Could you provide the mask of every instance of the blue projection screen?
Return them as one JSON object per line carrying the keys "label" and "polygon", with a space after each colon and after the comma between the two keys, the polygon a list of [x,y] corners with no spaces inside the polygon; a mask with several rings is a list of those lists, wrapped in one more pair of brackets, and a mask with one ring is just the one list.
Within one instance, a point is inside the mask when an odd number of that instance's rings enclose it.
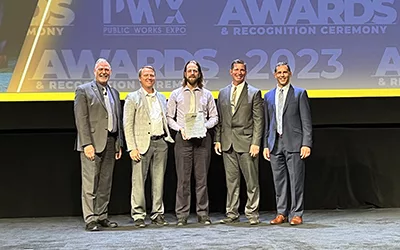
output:
{"label": "blue projection screen", "polygon": [[[280,61],[288,61],[293,71],[292,83],[307,89],[311,97],[400,96],[400,29],[399,18],[400,2],[395,0],[180,0],[38,0],[31,12],[24,16],[29,19],[26,27],[18,28],[25,32],[19,50],[8,56],[6,48],[1,52],[2,40],[12,44],[12,40],[7,40],[7,34],[14,34],[16,27],[8,24],[7,29],[1,29],[1,17],[13,12],[15,20],[22,17],[17,14],[27,1],[14,1],[14,5],[0,4],[0,92],[0,100],[72,100],[76,86],[93,79],[93,66],[98,57],[108,58],[112,66],[113,74],[110,84],[122,92],[122,97],[140,87],[136,71],[143,65],[152,65],[156,70],[156,89],[167,94],[181,85],[183,63],[192,59],[199,61],[203,69],[207,87],[217,97],[218,90],[231,82],[229,71],[231,61],[237,58],[247,61],[247,82],[265,91],[277,85],[273,75],[274,65]],[[5,55],[6,65],[1,68],[1,55]],[[13,20],[7,19],[8,23],[12,24]]]}

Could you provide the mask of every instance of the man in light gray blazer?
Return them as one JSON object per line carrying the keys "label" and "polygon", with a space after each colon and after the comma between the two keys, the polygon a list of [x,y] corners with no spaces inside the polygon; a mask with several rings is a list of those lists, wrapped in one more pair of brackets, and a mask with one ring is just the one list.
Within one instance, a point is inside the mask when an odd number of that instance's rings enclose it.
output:
{"label": "man in light gray blazer", "polygon": [[108,206],[109,202],[115,161],[121,157],[121,148],[123,144],[122,115],[119,93],[116,89],[107,84],[111,74],[111,65],[104,59],[101,58],[96,62],[94,70],[95,80],[78,86],[75,93],[74,112],[77,131],[76,151],[81,152],[82,176],[82,202],[83,214],[86,225],[86,230],[91,231],[97,231],[102,227],[117,227],[117,223],[108,221]]}
{"label": "man in light gray blazer", "polygon": [[226,218],[219,222],[225,224],[238,222],[240,216],[238,211],[239,203],[241,171],[246,182],[247,192],[247,201],[245,209],[245,214],[251,225],[256,225],[260,223],[259,218],[259,157],[258,157],[264,124],[263,111],[263,102],[261,96],[261,91],[248,84],[245,80],[247,71],[245,62],[239,59],[232,61],[230,72],[232,79],[232,83],[220,90],[217,103],[219,118],[219,123],[217,126],[215,140],[215,152],[220,155],[222,153],[226,176],[227,191],[226,212]]}
{"label": "man in light gray blazer", "polygon": [[168,224],[164,217],[163,193],[164,185],[164,176],[167,162],[168,148],[167,142],[173,143],[174,141],[170,135],[167,124],[166,115],[166,100],[165,96],[154,89],[155,79],[155,69],[151,66],[144,66],[138,72],[141,85],[140,89],[129,94],[126,98],[124,108],[124,117],[123,122],[128,151],[132,160],[132,181],[131,204],[131,215],[134,221],[135,227],[145,227],[146,208],[145,199],[145,183],[149,169],[150,170],[152,187],[151,191],[152,195],[152,209],[150,218],[153,224],[163,226]]}
{"label": "man in light gray blazer", "polygon": [[[305,160],[311,153],[312,139],[312,129],[311,114],[308,97],[306,90],[290,85],[290,79],[292,74],[289,65],[284,62],[276,64],[274,75],[277,80],[277,87],[271,90],[264,95],[265,125],[264,146],[263,155],[265,159],[270,161],[272,170],[275,188],[277,209],[277,217],[269,222],[274,225],[287,222],[289,216],[291,225],[298,225],[303,223],[304,200],[303,196],[304,192]],[[290,199],[291,206],[289,210],[288,203]],[[288,187],[290,188],[290,198]]]}

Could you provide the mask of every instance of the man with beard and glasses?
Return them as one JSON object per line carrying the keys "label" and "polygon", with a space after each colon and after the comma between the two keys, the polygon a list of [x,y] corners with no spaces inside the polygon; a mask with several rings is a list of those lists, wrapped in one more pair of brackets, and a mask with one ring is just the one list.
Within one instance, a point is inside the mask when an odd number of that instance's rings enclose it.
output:
{"label": "man with beard and glasses", "polygon": [[169,126],[174,130],[178,132],[175,138],[175,158],[177,178],[176,205],[176,215],[178,220],[177,225],[182,226],[186,225],[190,211],[191,189],[191,183],[192,168],[194,173],[196,198],[196,210],[198,222],[208,226],[211,222],[209,216],[209,206],[207,182],[207,176],[210,163],[212,140],[209,131],[212,128],[218,123],[218,115],[214,99],[210,91],[204,89],[203,75],[200,64],[193,60],[186,63],[183,72],[183,77],[182,86],[172,92],[167,105],[167,118]]}
{"label": "man with beard and glasses", "polygon": [[[271,90],[264,95],[265,119],[264,146],[263,155],[266,160],[270,161],[273,175],[276,197],[277,214],[276,218],[270,221],[270,224],[276,225],[286,222],[290,219],[290,225],[298,225],[303,223],[304,197],[305,159],[311,154],[312,138],[312,129],[311,114],[307,92],[306,90],[294,86],[290,84],[290,79],[292,75],[289,65],[285,62],[281,62],[276,65],[274,75],[277,80],[277,87]],[[287,207],[290,200],[291,208]]]}
{"label": "man with beard and glasses", "polygon": [[214,149],[219,156],[222,153],[226,176],[227,193],[226,210],[226,217],[219,222],[223,224],[229,224],[239,222],[239,204],[241,172],[243,174],[247,190],[247,202],[245,208],[245,214],[249,221],[250,225],[256,225],[260,223],[259,218],[259,155],[258,157],[264,124],[263,111],[263,103],[260,90],[250,85],[245,81],[246,73],[246,63],[242,60],[236,59],[231,64],[230,74],[232,78],[232,83],[219,91],[218,102],[219,123],[216,130],[215,143]]}
{"label": "man with beard and glasses", "polygon": [[75,94],[74,111],[77,133],[76,150],[80,152],[82,179],[82,203],[83,215],[87,231],[98,231],[102,227],[112,228],[117,227],[117,223],[108,220],[108,206],[110,198],[114,165],[116,160],[120,159],[122,151],[121,148],[123,144],[122,115],[119,92],[108,84],[111,73],[111,67],[107,60],[101,58],[96,61],[94,69],[95,80],[78,86]]}

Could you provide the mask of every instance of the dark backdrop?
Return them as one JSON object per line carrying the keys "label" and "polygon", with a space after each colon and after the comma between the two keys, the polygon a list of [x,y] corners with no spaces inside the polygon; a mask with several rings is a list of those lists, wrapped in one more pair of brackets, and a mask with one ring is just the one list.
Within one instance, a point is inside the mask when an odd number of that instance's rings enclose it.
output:
{"label": "dark backdrop", "polygon": [[[311,99],[314,134],[314,144],[311,157],[307,160],[306,171],[305,209],[383,207],[400,207],[400,183],[397,179],[400,175],[400,148],[399,144],[400,132],[400,115],[398,111],[400,104],[400,97],[386,98],[351,98]],[[79,154],[73,151],[75,132],[72,101],[60,102],[0,102],[0,217],[53,216],[81,215],[80,192],[81,184]],[[128,214],[130,210],[131,165],[129,157],[126,153],[116,165],[110,207],[110,214]],[[224,171],[221,157],[213,154],[209,175],[210,211],[224,213],[226,192]],[[260,177],[261,191],[260,210],[274,210],[275,204],[272,177],[269,163],[262,159],[260,163]],[[165,207],[168,212],[174,212],[176,181],[174,163],[173,146],[170,146],[169,160],[165,180]],[[244,186],[242,184],[241,195],[241,212],[246,199]],[[147,185],[147,198],[150,198],[148,184]]]}

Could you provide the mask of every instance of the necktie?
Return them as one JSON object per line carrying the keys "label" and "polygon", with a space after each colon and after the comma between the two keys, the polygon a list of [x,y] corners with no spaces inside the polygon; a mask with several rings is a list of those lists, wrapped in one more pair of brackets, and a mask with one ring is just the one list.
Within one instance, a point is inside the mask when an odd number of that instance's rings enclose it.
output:
{"label": "necktie", "polygon": [[189,113],[196,113],[196,96],[194,90],[189,92],[191,93],[190,98]]}
{"label": "necktie", "polygon": [[283,133],[282,126],[282,122],[283,108],[284,102],[283,89],[279,89],[278,100],[278,104],[277,121],[277,132],[278,134],[282,134]]}
{"label": "necktie", "polygon": [[112,132],[113,128],[113,113],[110,100],[108,94],[107,95],[107,90],[104,86],[103,88],[103,94],[106,107],[108,115],[108,131],[111,132]]}
{"label": "necktie", "polygon": [[236,102],[237,86],[235,86],[232,94],[231,103],[232,115],[235,111]]}

